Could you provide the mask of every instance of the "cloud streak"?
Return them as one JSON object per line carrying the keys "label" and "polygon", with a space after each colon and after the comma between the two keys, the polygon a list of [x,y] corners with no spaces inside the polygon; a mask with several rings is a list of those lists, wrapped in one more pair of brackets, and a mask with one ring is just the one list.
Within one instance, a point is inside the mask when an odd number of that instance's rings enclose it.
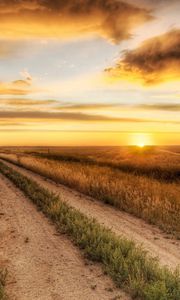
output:
{"label": "cloud streak", "polygon": [[46,107],[50,105],[53,105],[58,103],[58,101],[54,100],[38,100],[30,99],[26,99],[20,98],[22,99],[11,98],[13,99],[0,99],[0,104],[16,107],[18,108],[24,106],[30,106],[34,107],[39,106],[44,106]]}
{"label": "cloud streak", "polygon": [[145,85],[152,85],[167,81],[175,80],[180,79],[180,30],[177,29],[164,34],[144,41],[141,46],[133,50],[127,51],[124,52],[123,58],[119,60],[115,66],[107,69],[105,71],[110,77],[116,80],[124,79],[128,81],[139,81]]}
{"label": "cloud streak", "polygon": [[135,107],[141,108],[147,110],[156,110],[169,111],[173,111],[175,112],[180,111],[180,104],[178,103],[171,104],[163,103],[158,103],[160,104],[156,103],[158,104],[144,104],[138,105]]}
{"label": "cloud streak", "polygon": [[66,110],[73,111],[90,110],[95,110],[106,109],[110,109],[115,107],[119,107],[120,106],[119,104],[105,103],[94,103],[78,104],[68,104],[69,103],[59,106],[56,107],[57,110]]}
{"label": "cloud streak", "polygon": [[21,82],[14,81],[16,82],[7,83],[1,82],[0,85],[0,95],[27,95],[31,93],[32,91],[28,87],[26,84],[26,82],[20,81]]}
{"label": "cloud streak", "polygon": [[64,115],[64,113],[77,114],[82,113],[85,111],[97,111],[102,112],[100,111],[120,110],[118,111],[125,110],[123,109],[132,111],[132,109],[142,109],[147,111],[151,110],[160,111],[158,110],[165,111],[171,111],[175,112],[180,111],[180,103],[162,103],[146,104],[142,103],[138,104],[114,103],[90,103],[80,104],[64,103],[60,104],[58,100],[39,100],[24,98],[19,98],[5,99],[1,98],[0,101],[0,105],[4,105],[10,109],[11,107],[12,109],[17,108],[18,111],[20,107],[24,111],[27,106],[27,111],[29,108],[37,114],[37,108],[42,108],[47,110],[47,108],[51,109],[51,113],[59,114],[60,110]]}
{"label": "cloud streak", "polygon": [[144,109],[148,111],[149,110],[154,110],[173,111],[180,111],[180,104],[178,103],[164,103],[144,104],[134,104],[128,103],[130,104],[123,103],[117,104],[119,103],[89,103],[85,104],[68,104],[56,107],[54,108],[57,110],[75,111],[98,110],[111,110],[117,109],[115,110],[127,109],[131,109],[129,110],[136,109]]}
{"label": "cloud streak", "polygon": [[48,113],[50,112],[30,111],[17,112],[15,111],[1,111],[0,114],[0,118],[21,119],[36,119],[63,120],[84,121],[103,121],[116,122],[114,121],[121,122],[143,122],[145,121],[137,118],[115,118],[106,116],[98,115],[94,115],[77,112],[78,113],[68,112],[54,112]]}
{"label": "cloud streak", "polygon": [[160,123],[165,124],[169,123],[174,124],[180,124],[180,122],[171,120],[154,120],[150,119],[132,118],[123,118],[112,117],[101,115],[96,115],[88,114],[77,112],[78,113],[68,112],[59,112],[61,113],[54,112],[54,113],[34,111],[24,111],[20,112],[14,111],[0,111],[0,118],[3,119],[22,119],[28,121],[32,119],[33,120],[35,119],[39,121],[45,120],[70,121],[78,121],[99,122],[109,122],[130,123]]}

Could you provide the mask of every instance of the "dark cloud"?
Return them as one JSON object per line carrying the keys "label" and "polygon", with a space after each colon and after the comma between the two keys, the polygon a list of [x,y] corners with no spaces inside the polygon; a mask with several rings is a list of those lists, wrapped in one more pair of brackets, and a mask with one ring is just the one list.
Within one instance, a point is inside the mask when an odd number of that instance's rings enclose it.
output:
{"label": "dark cloud", "polygon": [[165,34],[149,39],[142,43],[142,45],[134,50],[129,51],[125,51],[123,57],[116,65],[117,66],[104,70],[111,76],[118,79],[138,80],[145,84],[155,84],[164,81],[168,81],[173,80],[180,79],[180,30],[174,30]]}
{"label": "dark cloud", "polygon": [[16,35],[22,37],[34,36],[43,37],[67,37],[80,35],[95,34],[105,37],[116,43],[122,40],[130,38],[132,32],[136,26],[152,19],[150,11],[144,8],[119,0],[53,0],[34,0],[29,1],[17,0],[7,0],[9,1],[2,0],[0,3],[0,35]]}

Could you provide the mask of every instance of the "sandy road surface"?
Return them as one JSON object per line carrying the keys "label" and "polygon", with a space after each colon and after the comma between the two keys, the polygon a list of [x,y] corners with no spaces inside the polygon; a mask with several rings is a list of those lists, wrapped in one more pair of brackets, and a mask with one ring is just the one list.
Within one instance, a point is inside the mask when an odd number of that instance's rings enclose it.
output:
{"label": "sandy road surface", "polygon": [[[36,208],[15,186],[0,174],[0,267],[6,267],[8,270],[8,279],[6,289],[10,300],[77,300],[88,300],[113,299],[116,295],[121,295],[123,300],[130,299],[123,293],[114,287],[110,279],[104,275],[100,266],[87,264],[76,247],[63,235],[57,235],[55,228]],[[113,292],[108,291],[107,288],[113,288]]]}
{"label": "sandy road surface", "polygon": [[62,185],[54,183],[51,181],[23,168],[15,166],[11,163],[5,163],[25,175],[33,179],[44,187],[60,195],[61,199],[65,201],[85,214],[89,216],[92,216],[97,219],[97,221],[109,228],[114,232],[119,235],[123,235],[129,239],[134,239],[137,243],[142,244],[145,249],[148,250],[151,255],[158,257],[162,265],[166,265],[172,269],[175,269],[180,263],[180,241],[167,238],[167,235],[162,233],[159,229],[154,226],[148,224],[142,220],[120,211],[99,201],[93,199],[66,187]]}

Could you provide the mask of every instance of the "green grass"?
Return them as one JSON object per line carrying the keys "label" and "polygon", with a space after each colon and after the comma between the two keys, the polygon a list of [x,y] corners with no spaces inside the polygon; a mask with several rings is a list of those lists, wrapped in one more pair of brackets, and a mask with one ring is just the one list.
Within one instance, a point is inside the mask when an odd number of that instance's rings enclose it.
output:
{"label": "green grass", "polygon": [[7,271],[5,270],[0,270],[0,300],[7,300],[7,298],[5,294],[5,288],[4,290],[6,278],[7,274]]}
{"label": "green grass", "polygon": [[62,202],[60,198],[43,188],[35,182],[9,167],[0,161],[0,171],[28,196],[44,213],[48,217],[54,222],[59,230],[67,234],[72,240],[83,252],[89,259],[101,263],[106,273],[111,277],[118,287],[122,288],[131,295],[132,299],[147,300],[180,300],[180,276],[177,270],[174,274],[166,268],[160,267],[157,260],[149,256],[141,247],[137,247],[133,242],[126,239],[117,237],[109,230],[99,224],[93,219],[87,217],[75,209]]}

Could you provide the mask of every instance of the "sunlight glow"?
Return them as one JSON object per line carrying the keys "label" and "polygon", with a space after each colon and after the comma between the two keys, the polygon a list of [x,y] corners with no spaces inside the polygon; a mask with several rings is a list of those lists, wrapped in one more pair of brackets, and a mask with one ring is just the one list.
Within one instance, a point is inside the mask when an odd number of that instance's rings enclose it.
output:
{"label": "sunlight glow", "polygon": [[146,145],[144,143],[140,143],[136,145],[139,147],[142,148]]}
{"label": "sunlight glow", "polygon": [[132,134],[130,143],[131,145],[135,145],[141,148],[142,148],[149,145],[153,145],[153,140],[151,134],[141,133],[136,133]]}

